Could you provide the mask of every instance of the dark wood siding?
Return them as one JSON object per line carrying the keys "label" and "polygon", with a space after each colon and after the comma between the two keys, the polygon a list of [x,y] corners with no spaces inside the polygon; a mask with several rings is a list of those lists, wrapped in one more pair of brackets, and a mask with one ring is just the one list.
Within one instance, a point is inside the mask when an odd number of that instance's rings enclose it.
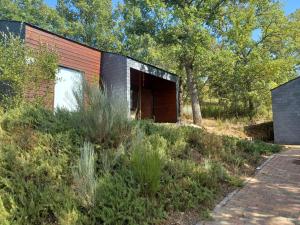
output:
{"label": "dark wood siding", "polygon": [[177,106],[176,101],[177,103],[176,94],[176,84],[172,82],[164,80],[161,80],[158,84],[157,82],[156,88],[154,91],[154,107],[155,121],[160,122],[173,122],[173,123],[177,122]]}
{"label": "dark wood siding", "polygon": [[[84,75],[86,80],[90,83],[94,83],[99,84],[100,76],[100,67],[101,53],[98,51],[93,49],[65,39],[54,34],[49,33],[27,25],[25,31],[25,42],[29,47],[38,48],[42,45],[46,45],[54,49],[58,53],[59,57],[59,65],[65,67],[76,70],[81,71]],[[45,91],[49,92],[50,96],[47,105],[53,107],[54,93],[54,84],[50,84],[48,90],[43,87],[40,94],[44,94]]]}

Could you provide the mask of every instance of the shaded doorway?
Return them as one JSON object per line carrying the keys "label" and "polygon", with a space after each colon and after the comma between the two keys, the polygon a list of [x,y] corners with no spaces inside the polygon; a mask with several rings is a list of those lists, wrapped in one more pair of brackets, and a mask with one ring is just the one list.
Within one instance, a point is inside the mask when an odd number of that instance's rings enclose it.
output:
{"label": "shaded doorway", "polygon": [[137,119],[151,119],[157,122],[177,122],[177,112],[176,83],[171,81],[166,80],[144,72],[130,68],[130,99],[131,117]]}

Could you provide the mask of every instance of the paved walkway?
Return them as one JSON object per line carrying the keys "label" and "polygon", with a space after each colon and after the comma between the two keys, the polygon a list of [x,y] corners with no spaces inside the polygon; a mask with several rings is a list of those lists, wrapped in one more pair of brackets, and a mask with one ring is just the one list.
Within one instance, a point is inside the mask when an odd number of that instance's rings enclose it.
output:
{"label": "paved walkway", "polygon": [[215,209],[213,216],[213,222],[205,222],[204,225],[249,225],[255,224],[264,225],[300,225],[300,149],[293,149],[275,155],[267,162],[265,164],[255,177],[251,178],[246,185],[231,198],[228,201],[225,205]]}

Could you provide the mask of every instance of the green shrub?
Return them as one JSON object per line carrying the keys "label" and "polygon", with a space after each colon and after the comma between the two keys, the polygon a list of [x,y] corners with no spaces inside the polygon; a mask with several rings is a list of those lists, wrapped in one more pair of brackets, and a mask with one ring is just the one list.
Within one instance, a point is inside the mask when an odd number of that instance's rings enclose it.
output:
{"label": "green shrub", "polygon": [[100,146],[97,150],[98,159],[97,162],[97,171],[99,175],[101,175],[112,172],[118,168],[123,166],[123,162],[125,157],[125,148],[122,144],[115,149],[114,148],[110,149],[105,149]]}
{"label": "green shrub", "polygon": [[[2,198],[1,200],[1,195],[0,196],[0,224],[5,225],[9,225],[9,221],[8,220],[9,216],[9,212],[7,212],[7,211],[3,205]],[[1,191],[0,193],[1,194]]]}
{"label": "green shrub", "polygon": [[281,149],[282,148],[278,145],[268,144],[264,142],[260,141],[249,141],[241,140],[237,142],[237,147],[248,153],[251,153],[256,154],[254,153],[263,154],[270,154],[279,152]]}
{"label": "green shrub", "polygon": [[[56,52],[46,46],[40,46],[34,49],[28,48],[20,38],[14,37],[11,35],[6,35],[0,32],[0,63],[1,67],[0,74],[0,106],[6,109],[13,108],[25,100],[45,102],[43,101],[48,98],[47,94],[49,93],[48,89],[53,86],[47,84],[55,80],[55,76],[58,65],[58,56]],[[46,88],[45,96],[41,96],[40,93],[41,87]]]}
{"label": "green shrub", "polygon": [[143,191],[147,194],[155,194],[159,190],[164,160],[163,156],[164,157],[166,149],[166,140],[158,135],[155,135],[143,138],[140,136],[133,140],[130,150],[131,152],[131,168],[133,172],[134,176],[141,186]]}
{"label": "green shrub", "polygon": [[105,143],[109,145],[115,147],[121,144],[131,133],[131,129],[130,124],[128,118],[127,107],[126,102],[123,102],[118,99],[108,95],[106,89],[101,90],[98,86],[91,86],[85,81],[84,81],[81,89],[73,91],[78,105],[78,122],[84,129],[86,138],[95,143]]}
{"label": "green shrub", "polygon": [[97,224],[122,225],[149,224],[155,224],[155,221],[162,216],[161,206],[157,205],[150,200],[144,197],[140,197],[140,189],[133,187],[134,182],[130,176],[130,171],[123,171],[124,176],[117,174],[107,174],[99,179],[97,187],[96,196],[96,203],[93,212],[94,218]]}
{"label": "green shrub", "polygon": [[73,209],[69,209],[65,211],[62,211],[58,219],[58,223],[62,225],[70,225],[79,224],[81,223],[80,219],[82,220],[83,215],[77,210],[74,207]]}
{"label": "green shrub", "polygon": [[8,221],[15,224],[43,224],[58,223],[62,211],[68,211],[75,207],[75,196],[70,187],[69,168],[68,157],[64,152],[56,153],[51,152],[49,147],[43,144],[48,142],[41,141],[37,143],[33,149],[28,150],[24,150],[15,145],[11,145],[1,146],[0,153],[1,153],[0,166],[0,194],[5,210],[9,212]]}
{"label": "green shrub", "polygon": [[[174,144],[177,140],[185,137],[186,127],[182,127],[178,126],[175,127],[162,125],[153,123],[153,122],[145,120],[143,120],[141,121],[135,122],[139,127],[146,135],[150,135],[157,134],[168,140],[168,144]],[[193,128],[188,128],[188,130],[191,129]]]}
{"label": "green shrub", "polygon": [[20,107],[17,107],[7,112],[3,117],[1,121],[1,128],[8,132],[18,133],[18,130],[22,132],[25,131],[25,132],[31,129],[37,130],[43,133],[49,133],[55,136],[65,136],[64,138],[68,137],[72,143],[78,146],[82,145],[84,140],[83,129],[79,120],[77,119],[78,115],[74,112],[69,112],[65,110],[57,110],[55,114],[50,110],[44,108],[39,105],[33,104],[21,104]]}
{"label": "green shrub", "polygon": [[210,178],[210,181],[208,186],[211,187],[217,187],[221,184],[225,182],[226,182],[229,177],[227,172],[223,166],[220,163],[211,161],[212,160],[205,160],[204,164],[204,168],[205,168]]}
{"label": "green shrub", "polygon": [[83,148],[81,148],[81,155],[78,164],[78,166],[74,169],[73,173],[74,177],[74,185],[79,197],[80,197],[82,202],[85,207],[93,206],[94,204],[94,198],[96,185],[95,176],[95,167],[94,148],[92,144],[88,142],[85,142]]}
{"label": "green shrub", "polygon": [[[232,187],[242,186],[242,180],[238,178],[247,170],[251,170],[261,158],[261,154],[270,154],[279,150],[278,146],[209,134],[203,130],[191,127],[158,125],[148,121],[133,121],[123,120],[110,118],[111,109],[99,113],[108,117],[106,121],[96,117],[99,105],[94,108],[87,107],[76,112],[58,110],[54,113],[36,105],[17,107],[7,112],[1,122],[0,149],[0,224],[36,224],[160,224],[169,212],[184,212],[192,210],[205,212],[212,207],[215,200]],[[84,149],[79,150],[86,139],[94,141],[95,156],[93,157],[91,144],[85,144]],[[100,126],[93,134],[93,121]],[[107,104],[112,107],[105,97],[103,105]],[[100,128],[105,122],[103,133]],[[78,164],[77,168],[71,167]]]}
{"label": "green shrub", "polygon": [[[212,201],[215,197],[214,192],[210,188],[205,186],[205,180],[209,180],[212,178],[201,168],[202,167],[191,161],[174,160],[167,162],[166,168],[163,179],[163,185],[161,190],[158,194],[165,207],[167,211],[183,211],[211,205]],[[204,179],[204,173],[208,175]]]}

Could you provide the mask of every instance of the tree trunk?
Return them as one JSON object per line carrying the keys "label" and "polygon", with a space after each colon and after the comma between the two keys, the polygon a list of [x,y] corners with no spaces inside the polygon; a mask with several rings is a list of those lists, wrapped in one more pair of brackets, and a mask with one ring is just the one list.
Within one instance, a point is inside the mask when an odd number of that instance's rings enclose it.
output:
{"label": "tree trunk", "polygon": [[187,65],[185,67],[187,77],[187,81],[188,89],[191,101],[192,110],[193,116],[193,123],[199,125],[201,125],[202,121],[201,109],[200,108],[199,100],[197,86],[194,79],[191,66]]}
{"label": "tree trunk", "polygon": [[252,120],[255,113],[254,112],[254,104],[251,98],[250,97],[248,101],[249,103],[249,107],[248,111],[249,109],[248,113],[250,120]]}
{"label": "tree trunk", "polygon": [[178,114],[179,123],[182,123],[183,121],[183,108],[184,104],[183,95],[183,88],[182,81],[180,78],[179,87],[179,116]]}

